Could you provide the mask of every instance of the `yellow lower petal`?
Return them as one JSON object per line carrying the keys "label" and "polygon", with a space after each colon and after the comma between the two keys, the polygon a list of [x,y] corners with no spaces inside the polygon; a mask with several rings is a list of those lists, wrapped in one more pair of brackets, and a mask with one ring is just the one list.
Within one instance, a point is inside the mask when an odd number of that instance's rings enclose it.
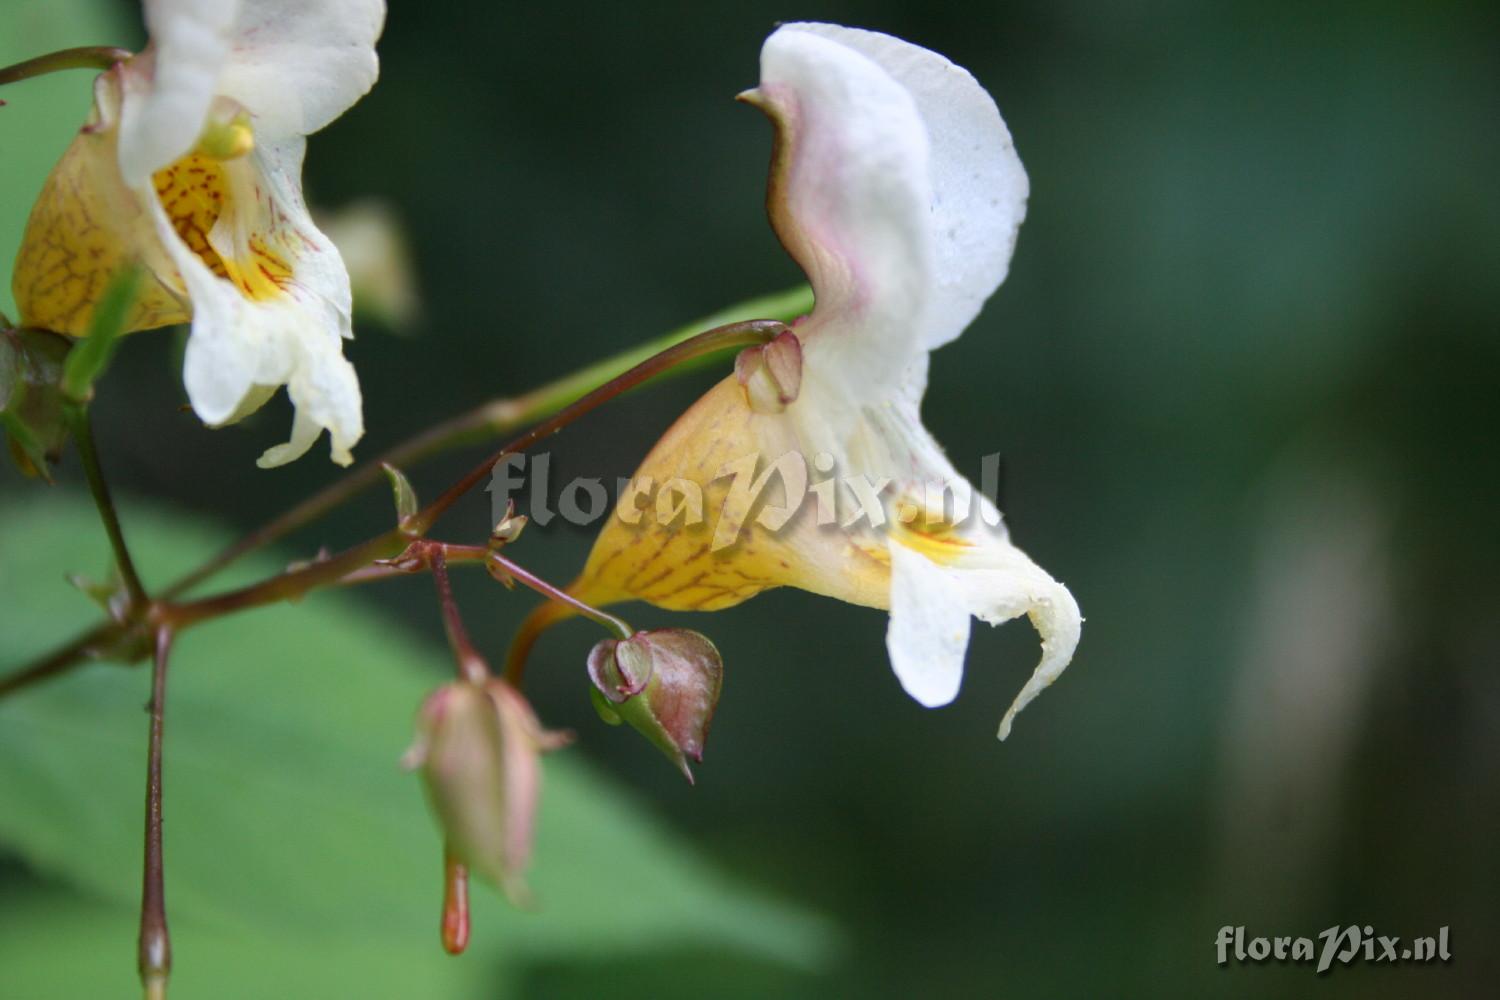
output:
{"label": "yellow lower petal", "polygon": [[[792,586],[857,604],[885,608],[889,600],[889,561],[883,545],[872,545],[832,525],[818,525],[813,498],[798,495],[799,511],[780,529],[769,529],[757,519],[762,510],[787,503],[776,475],[759,495],[751,495],[748,480],[720,474],[732,467],[758,476],[788,453],[801,451],[791,414],[754,414],[736,380],[731,376],[714,387],[678,420],[645,459],[633,480],[644,490],[638,497],[627,493],[597,539],[584,571],[569,591],[595,606],[636,598],[670,610],[715,610],[731,607],[771,587]],[[663,485],[675,479],[686,480],[701,489],[703,520],[693,525],[683,517],[664,524],[655,500]],[[732,544],[721,547],[726,526],[743,525]]]}
{"label": "yellow lower petal", "polygon": [[[74,336],[87,333],[93,306],[114,274],[130,260],[143,262],[152,274],[127,320],[127,332],[186,322],[191,318],[180,275],[167,259],[152,221],[143,210],[139,195],[125,187],[116,166],[117,132],[84,130],[54,169],[30,216],[12,282],[23,323]],[[232,255],[221,254],[211,241],[222,216],[250,226],[267,221],[259,204],[235,204],[235,194],[252,201],[261,194],[255,184],[232,185],[229,170],[253,170],[243,158],[225,161],[195,151],[153,175],[153,186],[177,236],[216,276],[232,281],[247,298],[263,301],[284,294],[294,275],[286,253],[274,245],[279,230],[272,224],[237,235]]]}
{"label": "yellow lower petal", "polygon": [[[266,218],[259,203],[261,192],[254,180],[244,180],[254,172],[244,160],[224,162],[201,153],[190,154],[156,173],[153,178],[154,187],[177,235],[216,276],[232,281],[247,298],[261,302],[282,295],[294,274],[285,254],[271,245],[280,233],[273,218]],[[223,255],[213,242],[214,228],[225,215],[238,226],[233,252]],[[239,185],[231,182],[230,170],[241,170]]]}
{"label": "yellow lower petal", "polygon": [[[24,324],[74,336],[87,334],[94,306],[115,274],[131,261],[142,261],[155,276],[163,266],[153,229],[136,195],[123,185],[117,167],[115,131],[81,131],[54,168],[31,212],[13,272],[13,292]],[[126,330],[148,329],[187,321],[189,314],[177,296],[157,278],[147,279],[127,319]]]}

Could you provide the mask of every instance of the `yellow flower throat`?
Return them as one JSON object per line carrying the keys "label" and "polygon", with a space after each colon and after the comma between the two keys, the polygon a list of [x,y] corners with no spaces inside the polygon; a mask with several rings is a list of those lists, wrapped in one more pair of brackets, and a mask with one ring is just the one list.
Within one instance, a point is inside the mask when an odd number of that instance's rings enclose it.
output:
{"label": "yellow flower throat", "polygon": [[229,166],[222,160],[196,152],[155,173],[153,180],[155,190],[179,237],[214,274],[231,281],[250,299],[265,300],[283,293],[292,276],[292,270],[283,257],[270,247],[262,234],[251,232],[244,236],[239,255],[223,256],[210,244],[209,234],[227,207],[245,210],[249,206],[231,206],[231,193],[235,188],[228,175]]}

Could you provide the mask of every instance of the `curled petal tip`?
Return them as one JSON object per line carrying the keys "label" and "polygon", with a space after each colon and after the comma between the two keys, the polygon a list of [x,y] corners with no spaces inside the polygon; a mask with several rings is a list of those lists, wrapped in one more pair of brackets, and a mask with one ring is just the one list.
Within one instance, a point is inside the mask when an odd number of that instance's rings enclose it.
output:
{"label": "curled petal tip", "polygon": [[998,732],[998,738],[1003,741],[1009,735],[1015,716],[1060,677],[1071,661],[1080,638],[1082,618],[1076,601],[1064,585],[1053,580],[1046,594],[1035,596],[1027,613],[1042,640],[1042,657],[1034,671],[1003,717]]}

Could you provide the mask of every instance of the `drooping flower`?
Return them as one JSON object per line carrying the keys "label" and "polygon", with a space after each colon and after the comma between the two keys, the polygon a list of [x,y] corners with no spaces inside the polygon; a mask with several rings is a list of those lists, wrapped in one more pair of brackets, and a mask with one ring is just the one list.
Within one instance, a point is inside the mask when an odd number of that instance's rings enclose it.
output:
{"label": "drooping flower", "polygon": [[[670,609],[719,610],[773,587],[790,586],[891,612],[886,641],[892,665],[905,690],[927,707],[945,704],[958,694],[972,617],[994,624],[1026,614],[1042,638],[1042,659],[1000,724],[1003,739],[1014,715],[1068,666],[1080,635],[1081,617],[1072,595],[1012,543],[994,505],[959,476],[919,419],[929,352],[959,337],[1005,277],[1028,195],[1028,180],[993,100],[970,74],[935,53],[882,34],[823,24],[788,24],[771,35],[762,50],[760,87],[741,96],[768,114],[777,130],[767,208],[779,239],[807,274],[816,295],[815,310],[792,328],[801,344],[800,384],[789,391],[755,388],[767,364],[759,357],[708,392],[662,438],[637,471],[636,484],[689,480],[703,490],[705,509],[733,522],[734,543],[725,547],[714,523],[641,517],[638,508],[609,520],[572,592],[591,605],[636,598]],[[759,517],[755,492],[735,485],[790,454],[813,468],[863,480],[880,497],[879,514],[833,520],[804,507],[788,518]],[[966,500],[945,512],[943,486]]]}
{"label": "drooping flower", "polygon": [[183,377],[192,408],[211,427],[232,423],[260,407],[284,384],[296,411],[290,440],[265,452],[261,466],[283,465],[306,452],[326,428],[335,461],[346,465],[363,430],[359,384],[341,345],[351,334],[349,276],[336,248],[313,223],[302,197],[300,177],[306,138],[339,116],[372,86],[379,71],[374,45],[383,24],[385,0],[144,0],[150,45],[97,78],[89,121],[55,167],[30,217],[14,273],[13,287],[23,323],[77,337],[87,332],[94,305],[114,273],[135,260],[149,271],[126,328],[139,330],[192,321]]}

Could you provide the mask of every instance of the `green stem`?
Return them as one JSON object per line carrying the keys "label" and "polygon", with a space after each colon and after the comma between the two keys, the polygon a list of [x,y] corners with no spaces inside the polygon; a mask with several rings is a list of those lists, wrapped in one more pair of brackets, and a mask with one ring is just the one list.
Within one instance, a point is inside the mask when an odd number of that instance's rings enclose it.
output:
{"label": "green stem", "polygon": [[63,50],[36,57],[0,69],[0,85],[7,84],[56,72],[73,69],[87,69],[106,70],[131,58],[135,54],[122,48],[103,46],[94,46]]}
{"label": "green stem", "polygon": [[[497,460],[548,435],[604,402],[667,370],[683,370],[719,352],[770,338],[778,325],[738,323],[748,314],[775,315],[791,320],[811,310],[812,296],[806,286],[739,304],[703,321],[731,320],[693,338],[690,329],[676,331],[633,350],[595,364],[518,399],[494,401],[416,437],[381,458],[397,466],[552,412],[557,416],[485,460],[460,483],[465,491],[483,480]],[[362,580],[365,566],[396,555],[411,541],[409,536],[395,529],[331,558],[229,593],[178,605],[156,603],[149,616],[155,626],[169,624],[177,631],[212,617],[301,596],[316,587]],[[314,519],[383,477],[380,460],[376,460],[216,556],[163,593],[164,599],[180,594],[247,553],[268,544]],[[0,679],[0,698],[67,671],[98,650],[109,648],[142,623],[144,604],[133,620],[101,624],[44,657]],[[462,494],[455,488],[406,525],[426,528]],[[586,391],[605,377],[610,381],[592,392]]]}
{"label": "green stem", "polygon": [[651,356],[568,405],[480,463],[438,498],[410,519],[406,529],[416,535],[425,534],[436,520],[464,495],[490,476],[495,465],[509,455],[523,451],[603,404],[683,362],[732,348],[765,343],[787,328],[782,322],[775,320],[748,320],[718,327],[671,346]]}
{"label": "green stem", "polygon": [[86,406],[72,406],[69,422],[90,489],[110,541],[118,568],[129,599],[128,616],[146,607],[149,599],[141,582],[126,544],[116,508],[114,504],[97,455],[89,414]]}
{"label": "green stem", "polygon": [[[702,331],[757,317],[767,317],[789,322],[812,308],[811,292],[805,285],[794,289],[742,302],[648,342],[594,364],[520,396],[492,400],[418,434],[357,469],[221,551],[192,572],[170,585],[161,596],[174,599],[206,580],[240,558],[278,540],[321,517],[383,479],[383,463],[405,469],[438,453],[486,439],[551,415],[597,387]],[[691,370],[712,357],[706,354],[678,365],[673,373]]]}
{"label": "green stem", "polygon": [[493,466],[509,455],[529,448],[597,407],[685,360],[731,347],[768,342],[786,327],[775,320],[753,320],[712,329],[660,352],[570,404],[479,463],[437,499],[392,530],[330,558],[226,594],[177,605],[156,605],[157,620],[179,631],[197,623],[232,612],[298,598],[318,587],[334,583],[372,562],[393,557],[408,545],[411,537],[426,535],[438,518],[471,489],[490,476]]}
{"label": "green stem", "polygon": [[82,660],[95,656],[97,651],[105,648],[120,638],[121,630],[119,623],[107,620],[44,657],[15,672],[0,679],[0,698],[66,671]]}

